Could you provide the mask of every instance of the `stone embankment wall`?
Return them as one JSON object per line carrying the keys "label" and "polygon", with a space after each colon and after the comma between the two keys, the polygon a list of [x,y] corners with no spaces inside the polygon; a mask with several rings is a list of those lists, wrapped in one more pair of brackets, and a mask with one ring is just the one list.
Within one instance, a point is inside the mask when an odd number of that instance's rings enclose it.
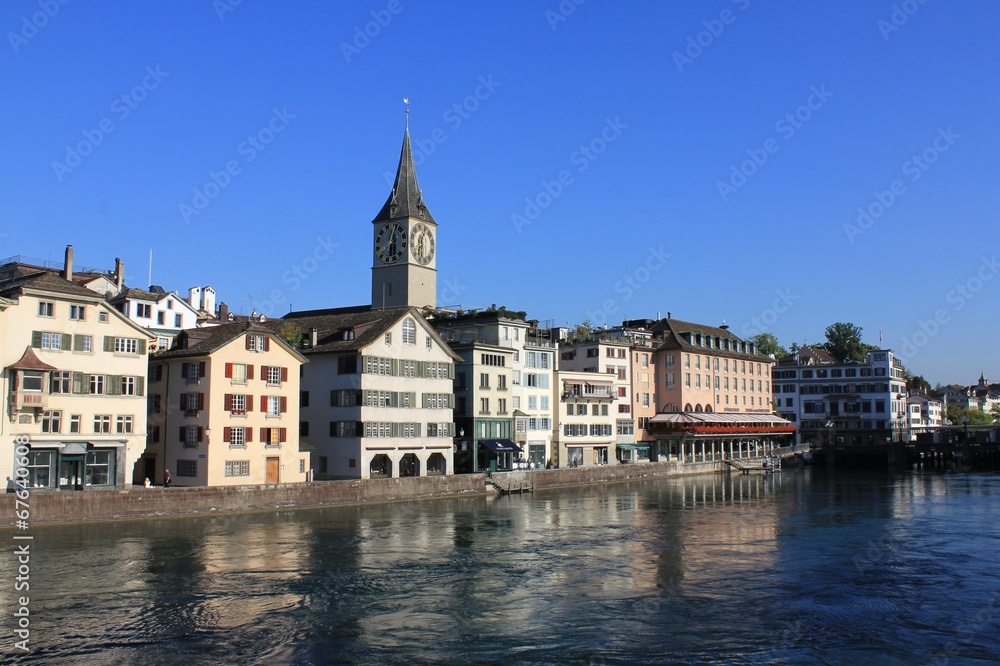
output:
{"label": "stone embankment wall", "polygon": [[[129,490],[97,490],[78,492],[31,492],[29,500],[31,525],[39,524],[243,512],[336,505],[344,505],[486,494],[483,474],[397,478],[390,479],[333,481],[263,486],[145,488],[136,487]],[[15,496],[8,494],[12,505]]]}
{"label": "stone embankment wall", "polygon": [[[29,500],[31,525],[44,524],[263,511],[493,494],[495,490],[487,485],[484,473],[462,475],[365,480],[328,481],[294,484],[197,488],[134,488],[127,490],[91,490],[80,492],[31,492]],[[728,471],[720,461],[681,465],[675,462],[597,466],[501,473],[493,475],[505,485],[534,490],[630,481]],[[8,494],[12,504],[15,495]]]}

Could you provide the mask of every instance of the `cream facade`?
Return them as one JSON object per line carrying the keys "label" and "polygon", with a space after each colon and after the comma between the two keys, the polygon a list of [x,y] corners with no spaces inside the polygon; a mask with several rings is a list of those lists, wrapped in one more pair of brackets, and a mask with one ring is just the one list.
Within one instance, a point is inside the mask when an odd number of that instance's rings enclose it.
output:
{"label": "cream facade", "polygon": [[312,449],[312,465],[317,479],[359,479],[454,474],[453,438],[456,434],[453,420],[455,363],[459,360],[415,308],[404,307],[381,310],[360,307],[320,311],[291,313],[278,325],[293,324],[304,333],[303,353],[309,360],[302,378],[303,405],[301,416],[302,438]]}
{"label": "cream facade", "polygon": [[615,383],[609,376],[586,371],[570,371],[560,369],[555,374],[559,403],[555,423],[555,443],[558,453],[558,467],[586,466],[615,463],[617,458],[615,429],[618,416],[616,406],[618,399]]}
{"label": "cream facade", "polygon": [[3,367],[0,386],[6,412],[0,422],[0,475],[9,480],[15,478],[15,441],[28,441],[27,467],[28,486],[36,489],[81,490],[101,488],[127,488],[143,479],[137,461],[145,449],[148,348],[152,336],[109,306],[102,296],[49,271],[32,276],[17,278],[0,286],[0,363]]}
{"label": "cream facade", "polygon": [[149,401],[150,443],[143,461],[146,475],[162,484],[164,468],[169,469],[175,486],[253,485],[302,482],[308,479],[308,454],[300,451],[299,431],[300,395],[300,368],[306,359],[270,330],[243,323],[183,331],[172,350],[154,355],[151,359]]}

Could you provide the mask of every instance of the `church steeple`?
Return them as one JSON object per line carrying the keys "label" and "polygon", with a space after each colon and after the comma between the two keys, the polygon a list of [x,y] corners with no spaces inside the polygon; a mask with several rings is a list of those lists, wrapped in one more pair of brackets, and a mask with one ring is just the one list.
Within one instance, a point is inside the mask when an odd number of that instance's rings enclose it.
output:
{"label": "church steeple", "polygon": [[419,187],[413,161],[408,126],[405,131],[398,168],[393,186],[388,198],[382,208],[373,220],[374,223],[403,218],[410,218],[435,225],[437,224],[422,198],[422,193]]}

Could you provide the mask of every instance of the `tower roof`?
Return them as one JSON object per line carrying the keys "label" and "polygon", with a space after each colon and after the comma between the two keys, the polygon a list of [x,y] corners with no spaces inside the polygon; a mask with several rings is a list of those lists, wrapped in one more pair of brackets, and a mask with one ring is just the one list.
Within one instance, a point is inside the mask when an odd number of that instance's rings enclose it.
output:
{"label": "tower roof", "polygon": [[418,184],[412,154],[408,129],[407,127],[404,136],[398,168],[392,190],[387,200],[372,222],[378,222],[395,219],[406,218],[416,218],[436,226],[436,222],[422,199],[422,194]]}

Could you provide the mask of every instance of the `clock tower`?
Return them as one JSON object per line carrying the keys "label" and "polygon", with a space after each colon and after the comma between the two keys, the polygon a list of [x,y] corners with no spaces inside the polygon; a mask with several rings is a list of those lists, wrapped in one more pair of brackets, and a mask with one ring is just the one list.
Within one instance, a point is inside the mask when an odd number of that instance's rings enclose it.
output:
{"label": "clock tower", "polygon": [[372,308],[377,309],[401,306],[436,307],[436,242],[437,224],[424,202],[417,181],[407,126],[405,133],[396,177],[388,199],[373,221]]}

